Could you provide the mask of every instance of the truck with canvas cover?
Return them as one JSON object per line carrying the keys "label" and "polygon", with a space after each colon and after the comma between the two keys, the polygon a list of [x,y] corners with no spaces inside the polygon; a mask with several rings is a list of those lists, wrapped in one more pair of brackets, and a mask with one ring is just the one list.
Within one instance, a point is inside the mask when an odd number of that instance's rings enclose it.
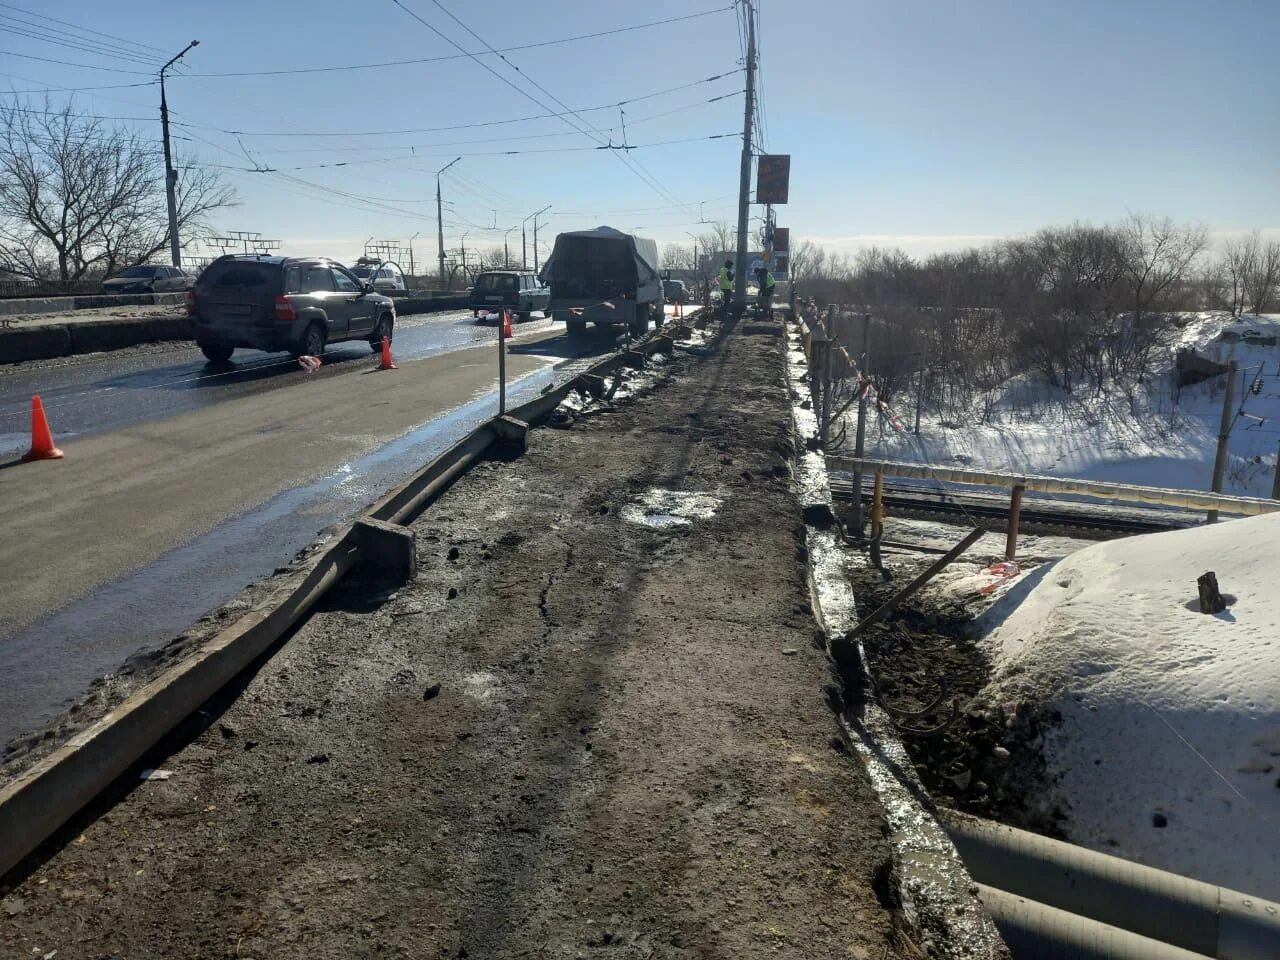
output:
{"label": "truck with canvas cover", "polygon": [[656,241],[636,237],[606,226],[591,230],[562,233],[557,236],[552,252],[539,275],[551,291],[549,312],[553,319],[565,321],[570,336],[581,336],[589,322],[601,327],[628,326],[632,336],[643,336],[651,319],[660,327],[664,316],[663,284],[659,271]]}

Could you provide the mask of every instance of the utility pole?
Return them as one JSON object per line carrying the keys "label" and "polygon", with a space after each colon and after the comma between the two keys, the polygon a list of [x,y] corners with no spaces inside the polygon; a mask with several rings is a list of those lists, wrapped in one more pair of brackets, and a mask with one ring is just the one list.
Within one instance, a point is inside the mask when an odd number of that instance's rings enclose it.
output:
{"label": "utility pole", "polygon": [[166,191],[171,260],[173,267],[181,267],[181,253],[178,231],[176,189],[177,173],[173,166],[170,141],[169,118],[165,84],[165,74],[168,68],[180,59],[190,50],[199,44],[199,40],[193,40],[179,53],[170,60],[160,69],[161,103],[161,113],[166,180]]}
{"label": "utility pole", "polygon": [[743,140],[740,171],[740,186],[733,303],[735,312],[739,315],[745,310],[747,280],[746,275],[749,198],[753,153],[753,119],[755,103],[756,40],[753,8],[748,1],[745,5],[748,28],[748,41],[746,53],[746,87]]}
{"label": "utility pole", "polygon": [[456,158],[436,173],[437,186],[437,216],[438,236],[439,280],[443,288],[445,284],[445,257],[443,239],[442,218],[441,175],[454,164],[460,161],[461,157]]}
{"label": "utility pole", "polygon": [[535,273],[538,269],[537,258],[537,217],[551,208],[551,204],[539,210],[527,217],[522,225],[522,270],[527,270],[527,252],[525,246],[525,233],[524,226],[531,218],[534,223],[534,239]]}
{"label": "utility pole", "polygon": [[[1212,481],[1212,492],[1221,494],[1222,490],[1228,456],[1228,443],[1234,415],[1235,390],[1238,361],[1233,359],[1229,361],[1221,422],[1217,445]],[[1208,511],[1207,523],[1216,523],[1218,519],[1217,509]]]}

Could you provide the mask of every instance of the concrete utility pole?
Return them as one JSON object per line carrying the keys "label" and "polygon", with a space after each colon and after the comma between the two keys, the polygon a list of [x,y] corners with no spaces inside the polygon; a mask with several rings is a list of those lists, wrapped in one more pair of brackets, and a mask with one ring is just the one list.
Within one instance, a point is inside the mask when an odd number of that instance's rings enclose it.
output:
{"label": "concrete utility pole", "polygon": [[[530,216],[526,221],[531,218],[534,225],[534,259],[535,261],[534,272],[538,272],[538,254],[537,243],[538,217],[550,209],[552,205],[548,205]],[[527,269],[527,261],[522,262],[522,269]]]}
{"label": "concrete utility pole", "polygon": [[181,267],[181,251],[178,231],[176,189],[177,173],[173,166],[170,141],[169,118],[165,85],[165,72],[190,50],[199,44],[199,40],[193,40],[188,45],[161,68],[159,73],[161,90],[161,112],[166,180],[167,209],[172,266]]}
{"label": "concrete utility pole", "polygon": [[735,312],[740,316],[745,308],[747,281],[746,275],[749,199],[753,152],[753,119],[755,107],[755,87],[756,51],[754,14],[750,3],[745,3],[748,32],[743,142],[741,158],[737,242],[733,303]]}
{"label": "concrete utility pole", "polygon": [[445,256],[443,240],[442,217],[441,175],[454,164],[460,161],[461,157],[457,158],[439,170],[436,175],[437,185],[437,216],[438,234],[439,280],[442,286],[445,284]]}
{"label": "concrete utility pole", "polygon": [[[1226,377],[1226,388],[1212,480],[1212,492],[1221,494],[1223,486],[1228,455],[1228,443],[1234,415],[1235,391],[1238,366],[1238,361],[1234,360],[1229,361]],[[1207,522],[1214,523],[1219,519],[1217,509],[1208,511]]]}

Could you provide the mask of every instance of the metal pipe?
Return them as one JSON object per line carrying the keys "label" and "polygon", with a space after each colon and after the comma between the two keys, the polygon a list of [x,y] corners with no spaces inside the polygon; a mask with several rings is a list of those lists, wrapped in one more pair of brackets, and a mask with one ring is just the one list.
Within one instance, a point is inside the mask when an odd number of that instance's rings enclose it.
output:
{"label": "metal pipe", "polygon": [[959,468],[943,465],[861,458],[829,456],[825,459],[829,470],[861,473],[881,469],[888,476],[913,477],[1004,488],[1020,485],[1032,492],[1075,494],[1108,499],[1204,510],[1217,508],[1226,512],[1247,515],[1256,515],[1280,511],[1280,502],[1268,499],[1244,497],[1185,490],[1032,475],[1023,475]]}
{"label": "metal pipe", "polygon": [[1012,489],[1009,514],[1005,559],[1011,561],[1016,558],[1018,532],[1024,487],[1016,484]]}
{"label": "metal pipe", "polygon": [[987,886],[978,883],[978,893],[1015,960],[1157,960],[1206,960],[1204,955],[1051,907],[1033,900]]}
{"label": "metal pipe", "polygon": [[1273,960],[1280,955],[1280,904],[1156,869],[1021,830],[952,811],[943,811],[939,818],[975,880],[1051,907],[1174,945],[1193,954],[1228,960]]}

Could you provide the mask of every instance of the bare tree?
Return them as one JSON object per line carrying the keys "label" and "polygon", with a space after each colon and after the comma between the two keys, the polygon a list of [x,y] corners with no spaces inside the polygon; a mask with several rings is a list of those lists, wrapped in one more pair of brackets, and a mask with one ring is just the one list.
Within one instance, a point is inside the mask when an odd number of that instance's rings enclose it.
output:
{"label": "bare tree", "polygon": [[1259,314],[1265,311],[1268,303],[1276,293],[1277,285],[1280,280],[1280,241],[1273,241],[1263,244],[1256,230],[1254,236],[1256,251],[1251,270],[1248,274],[1246,280],[1248,299],[1255,314]]}
{"label": "bare tree", "polygon": [[[105,127],[99,120],[77,116],[70,103],[56,109],[46,100],[43,110],[16,104],[0,105],[0,264],[12,272],[34,278],[53,276],[64,282],[146,260],[169,245],[162,156],[156,148],[130,131]],[[177,192],[179,228],[193,231],[210,211],[233,204],[235,195],[214,172],[182,163]]]}
{"label": "bare tree", "polygon": [[1202,225],[1175,225],[1170,218],[1158,219],[1139,214],[1132,214],[1121,228],[1126,243],[1127,267],[1132,290],[1135,323],[1141,325],[1144,312],[1157,305],[1161,297],[1181,283],[1188,275],[1196,260],[1208,245],[1208,232]]}
{"label": "bare tree", "polygon": [[1256,263],[1259,256],[1260,234],[1256,231],[1251,234],[1241,237],[1229,238],[1224,244],[1223,268],[1231,288],[1231,312],[1233,316],[1240,314],[1244,311],[1251,279],[1255,272]]}

